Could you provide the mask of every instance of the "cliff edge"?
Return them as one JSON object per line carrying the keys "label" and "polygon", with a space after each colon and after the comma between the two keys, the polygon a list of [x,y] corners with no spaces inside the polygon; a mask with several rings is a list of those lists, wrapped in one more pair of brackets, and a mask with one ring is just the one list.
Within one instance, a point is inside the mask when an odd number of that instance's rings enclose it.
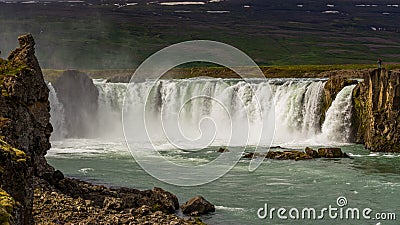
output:
{"label": "cliff edge", "polygon": [[15,202],[15,207],[8,206],[6,211],[11,212],[12,222],[16,224],[33,224],[32,210],[33,198],[33,175],[42,176],[48,172],[53,173],[53,168],[48,165],[44,157],[50,146],[49,138],[52,131],[52,127],[49,121],[50,116],[49,109],[48,95],[49,91],[46,85],[38,62],[35,56],[34,41],[31,34],[18,37],[19,47],[10,53],[8,60],[0,59],[0,141],[1,139],[0,154],[1,159],[0,168],[0,186]]}
{"label": "cliff edge", "polygon": [[51,146],[49,141],[52,130],[50,119],[49,91],[43,77],[41,69],[35,55],[35,43],[31,33],[18,37],[20,47],[11,52],[8,60],[0,59],[0,203],[0,225],[19,224],[30,225],[35,223],[42,224],[63,224],[67,223],[76,224],[151,224],[155,223],[164,224],[198,224],[199,220],[191,218],[180,218],[174,214],[179,208],[179,203],[176,196],[160,188],[144,191],[128,188],[113,189],[98,185],[93,185],[86,182],[68,178],[47,163],[45,156]]}
{"label": "cliff edge", "polygon": [[400,71],[390,71],[383,69],[377,69],[368,74],[364,74],[364,81],[359,83],[355,88],[353,92],[353,100],[355,112],[355,121],[354,121],[357,131],[357,136],[356,138],[358,143],[364,143],[366,148],[372,151],[387,152],[400,152]]}

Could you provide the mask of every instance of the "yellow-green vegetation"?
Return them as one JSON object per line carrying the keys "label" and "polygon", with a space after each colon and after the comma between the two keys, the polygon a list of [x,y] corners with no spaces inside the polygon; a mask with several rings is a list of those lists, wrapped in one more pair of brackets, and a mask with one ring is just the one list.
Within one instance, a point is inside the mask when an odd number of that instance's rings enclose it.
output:
{"label": "yellow-green vegetation", "polygon": [[[0,225],[9,225],[10,223],[11,214],[16,203],[12,197],[6,192],[0,188]],[[0,135],[0,152],[1,160],[4,160],[3,156],[4,157],[9,158],[5,160],[11,160],[18,163],[25,163],[26,161],[26,154],[22,151],[15,148],[9,145],[9,144],[2,140],[2,138]],[[4,173],[4,168],[0,165],[0,174]]]}
{"label": "yellow-green vegetation", "polygon": [[25,152],[22,151],[15,148],[11,146],[0,138],[0,154],[7,154],[10,156],[11,160],[13,160],[17,162],[25,163],[26,161],[27,156],[26,156]]}
{"label": "yellow-green vegetation", "polygon": [[202,222],[201,218],[199,217],[195,217],[195,220],[196,224],[201,225],[206,225],[206,223]]}
{"label": "yellow-green vegetation", "polygon": [[15,205],[15,202],[13,198],[6,192],[0,188],[0,225],[9,225],[10,223],[11,214]]}
{"label": "yellow-green vegetation", "polygon": [[57,79],[62,73],[63,71],[64,73],[64,70],[60,70],[46,69],[42,69],[42,72],[46,80],[52,83],[54,83]]}
{"label": "yellow-green vegetation", "polygon": [[10,61],[5,60],[0,58],[0,76],[4,77],[5,76],[14,76],[18,75],[21,71],[26,70],[31,70],[25,65],[24,65],[16,67],[11,64]]}
{"label": "yellow-green vegetation", "polygon": [[14,66],[8,61],[0,58],[0,86],[1,94],[4,96],[8,96],[7,90],[4,87],[4,78],[8,76],[16,76],[21,73],[21,72],[27,70],[31,70],[25,65],[17,67]]}
{"label": "yellow-green vegetation", "polygon": [[[301,65],[279,66],[262,66],[261,69],[267,77],[271,76],[272,77],[312,77],[320,73],[329,71],[342,70],[356,70],[373,69],[378,67],[373,64],[343,64],[341,65]],[[387,64],[383,66],[389,70],[396,69],[400,69],[400,64]]]}
{"label": "yellow-green vegetation", "polygon": [[[266,77],[275,78],[284,78],[321,77],[321,73],[324,72],[342,70],[361,70],[377,68],[377,65],[371,64],[340,64],[336,65],[295,65],[273,66],[260,66],[260,68]],[[175,68],[167,72],[163,77],[165,79],[183,79],[203,76],[221,78],[238,78],[237,74],[228,68],[215,66],[205,66],[203,67],[181,67]],[[101,78],[105,79],[117,76],[129,76],[133,74],[135,70],[133,69],[121,69],[119,70],[79,70],[84,73],[85,73],[91,77],[97,79]],[[47,81],[55,81],[59,75],[64,71],[62,70],[43,69],[43,72]],[[400,64],[385,64],[384,67],[389,70],[400,69]]]}
{"label": "yellow-green vegetation", "polygon": [[9,61],[5,60],[4,60],[0,58],[0,76],[2,77],[6,76],[10,76],[14,75],[18,72],[17,68],[15,68]]}

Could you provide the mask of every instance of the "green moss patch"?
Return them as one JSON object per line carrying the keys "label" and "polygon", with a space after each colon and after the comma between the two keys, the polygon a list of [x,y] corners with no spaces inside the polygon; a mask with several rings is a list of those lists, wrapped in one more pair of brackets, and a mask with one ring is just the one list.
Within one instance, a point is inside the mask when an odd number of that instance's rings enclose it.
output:
{"label": "green moss patch", "polygon": [[14,200],[8,193],[1,189],[0,190],[0,224],[2,225],[6,225],[10,224],[10,222],[11,214],[15,205],[15,201]]}
{"label": "green moss patch", "polygon": [[[275,78],[290,78],[313,77],[320,77],[319,73],[340,70],[360,70],[377,68],[375,64],[339,64],[337,65],[302,65],[260,66],[260,68],[266,77]],[[181,79],[205,76],[223,78],[238,78],[237,74],[228,68],[217,66],[204,66],[196,67],[196,65],[188,64],[184,64],[180,66],[172,69],[163,76],[164,79]],[[95,79],[107,79],[116,76],[131,76],[135,71],[135,69],[124,69],[102,70],[78,70],[84,73]],[[46,69],[42,69],[46,80],[52,82],[56,80],[64,70]],[[400,64],[385,64],[385,68],[389,70],[400,69]]]}
{"label": "green moss patch", "polygon": [[1,94],[4,96],[8,96],[7,90],[4,87],[4,79],[5,77],[14,76],[14,77],[19,75],[22,72],[26,71],[30,71],[30,69],[25,65],[17,67],[13,66],[9,61],[5,60],[4,60],[0,58],[0,86]]}
{"label": "green moss patch", "polygon": [[0,139],[0,156],[4,154],[9,155],[10,155],[11,159],[17,162],[26,162],[26,160],[27,156],[26,156],[25,152],[24,152],[13,147],[8,144],[4,141]]}

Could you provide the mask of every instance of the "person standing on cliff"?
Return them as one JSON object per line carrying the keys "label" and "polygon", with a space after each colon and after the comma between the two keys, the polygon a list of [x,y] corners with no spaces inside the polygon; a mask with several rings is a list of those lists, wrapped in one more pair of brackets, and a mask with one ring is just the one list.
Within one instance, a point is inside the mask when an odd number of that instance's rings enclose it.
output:
{"label": "person standing on cliff", "polygon": [[382,66],[382,60],[380,57],[377,62],[378,64],[378,68],[381,68]]}

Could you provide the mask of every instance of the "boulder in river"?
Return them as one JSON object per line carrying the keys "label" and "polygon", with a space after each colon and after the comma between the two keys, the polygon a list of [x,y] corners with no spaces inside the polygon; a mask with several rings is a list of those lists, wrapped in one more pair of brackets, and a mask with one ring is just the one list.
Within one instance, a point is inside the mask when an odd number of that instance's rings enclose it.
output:
{"label": "boulder in river", "polygon": [[305,149],[305,153],[314,158],[320,158],[320,156],[317,151],[316,151],[309,147],[306,147]]}
{"label": "boulder in river", "polygon": [[182,211],[184,214],[196,216],[206,214],[210,212],[215,212],[215,206],[201,196],[195,196],[195,197],[191,199],[181,206]]}
{"label": "boulder in river", "polygon": [[319,156],[325,158],[348,158],[350,157],[339,148],[319,148],[318,151]]}
{"label": "boulder in river", "polygon": [[216,151],[220,153],[230,152],[229,149],[224,147],[221,147]]}

